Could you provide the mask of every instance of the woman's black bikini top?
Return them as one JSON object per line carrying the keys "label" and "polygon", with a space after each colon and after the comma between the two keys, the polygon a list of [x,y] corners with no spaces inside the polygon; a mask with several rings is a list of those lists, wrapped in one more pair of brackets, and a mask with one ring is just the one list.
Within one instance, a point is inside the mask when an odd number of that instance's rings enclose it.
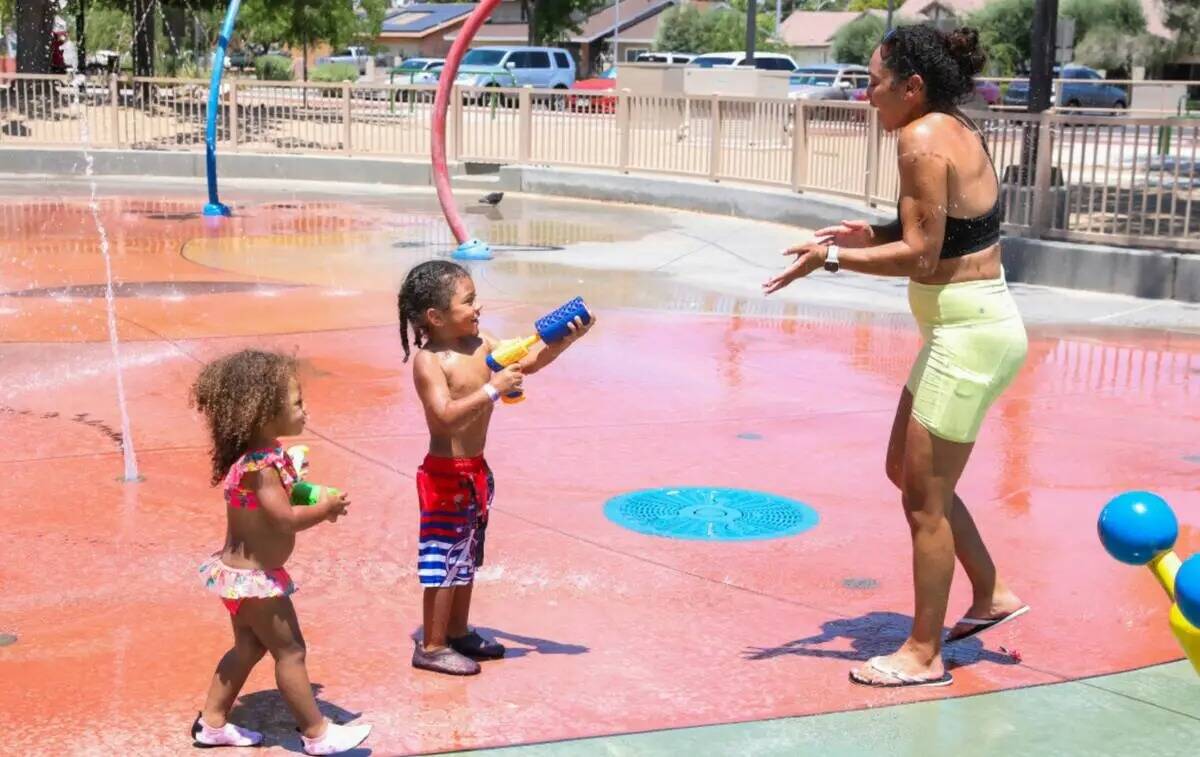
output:
{"label": "woman's black bikini top", "polygon": [[[997,188],[997,198],[991,209],[982,215],[972,218],[958,218],[947,215],[945,222],[944,239],[939,258],[948,259],[960,257],[983,250],[998,243],[1000,237],[1001,211],[999,188]],[[985,138],[974,123],[957,113],[950,113],[954,118],[979,136],[990,163],[992,157]]]}

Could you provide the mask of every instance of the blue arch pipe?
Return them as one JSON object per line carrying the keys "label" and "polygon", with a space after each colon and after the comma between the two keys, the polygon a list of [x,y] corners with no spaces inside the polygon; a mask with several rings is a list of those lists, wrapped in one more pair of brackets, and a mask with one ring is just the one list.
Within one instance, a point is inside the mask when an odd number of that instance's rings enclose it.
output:
{"label": "blue arch pipe", "polygon": [[[231,214],[230,208],[219,201],[217,185],[216,142],[217,137],[216,130],[217,115],[220,109],[220,85],[222,79],[227,48],[240,7],[240,0],[231,0],[221,29],[212,63],[210,90],[208,101],[205,144],[206,148],[206,167],[208,194],[208,201],[203,210],[204,216],[227,216]],[[236,119],[236,113],[230,116]]]}

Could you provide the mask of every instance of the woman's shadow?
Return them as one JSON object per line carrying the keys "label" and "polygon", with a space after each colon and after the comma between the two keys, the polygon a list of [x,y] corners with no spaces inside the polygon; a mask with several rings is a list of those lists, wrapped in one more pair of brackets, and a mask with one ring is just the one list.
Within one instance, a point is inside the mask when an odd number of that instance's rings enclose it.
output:
{"label": "woman's shadow", "polygon": [[[483,626],[471,626],[475,631],[486,638],[492,639],[505,645],[506,649],[504,659],[515,659],[534,653],[545,655],[580,655],[590,652],[589,648],[582,645],[563,643],[545,639],[517,634]],[[419,625],[409,636],[416,643],[420,643],[422,636],[422,629]]]}
{"label": "woman's shadow", "polygon": [[[279,746],[289,751],[303,753],[302,746],[294,718],[278,690],[270,689],[242,695],[230,713],[230,720],[263,733],[262,747]],[[311,683],[312,691],[321,714],[335,723],[345,724],[357,719],[363,714],[349,711],[337,705],[320,698],[319,694],[323,687],[321,683]],[[351,757],[365,757],[373,753],[369,748],[361,747],[342,753]]]}
{"label": "woman's shadow", "polygon": [[[866,661],[873,657],[893,653],[907,638],[912,625],[912,617],[894,612],[873,612],[854,618],[840,618],[823,623],[820,634],[787,642],[773,647],[749,647],[742,652],[743,660],[764,660],[786,655],[793,655],[854,661]],[[1011,655],[987,650],[978,638],[969,638],[943,646],[943,659],[948,667],[962,667],[984,661],[1005,665],[1018,664]],[[851,650],[823,648],[820,646],[842,638],[850,640]]]}

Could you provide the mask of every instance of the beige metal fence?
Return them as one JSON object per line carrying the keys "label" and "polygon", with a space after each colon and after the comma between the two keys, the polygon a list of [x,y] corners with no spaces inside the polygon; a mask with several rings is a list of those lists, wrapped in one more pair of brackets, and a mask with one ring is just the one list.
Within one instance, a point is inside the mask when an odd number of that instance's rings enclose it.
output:
{"label": "beige metal fence", "polygon": [[[895,136],[881,130],[874,110],[864,102],[814,103],[798,100],[713,96],[648,96],[629,93],[458,88],[448,114],[448,151],[452,160],[584,167],[631,172],[655,172],[833,194],[875,205],[891,205],[899,190]],[[1055,112],[1038,115],[985,109],[971,112],[986,136],[1001,181],[1005,229],[1014,234],[1200,251],[1200,119],[1162,115],[1117,117]],[[414,85],[328,84],[232,80],[223,85],[217,121],[218,150],[386,156],[421,159],[428,157],[434,88]],[[0,147],[90,145],[148,150],[203,150],[208,84],[198,80],[119,78],[90,79],[0,74]]]}

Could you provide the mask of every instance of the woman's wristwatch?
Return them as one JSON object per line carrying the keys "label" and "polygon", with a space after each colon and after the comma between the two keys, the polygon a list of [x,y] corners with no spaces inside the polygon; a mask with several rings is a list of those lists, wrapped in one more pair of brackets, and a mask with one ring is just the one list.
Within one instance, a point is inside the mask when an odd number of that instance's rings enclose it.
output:
{"label": "woman's wristwatch", "polygon": [[827,251],[823,269],[834,274],[840,270],[840,266],[838,257],[839,249],[838,245],[834,244],[827,245]]}

